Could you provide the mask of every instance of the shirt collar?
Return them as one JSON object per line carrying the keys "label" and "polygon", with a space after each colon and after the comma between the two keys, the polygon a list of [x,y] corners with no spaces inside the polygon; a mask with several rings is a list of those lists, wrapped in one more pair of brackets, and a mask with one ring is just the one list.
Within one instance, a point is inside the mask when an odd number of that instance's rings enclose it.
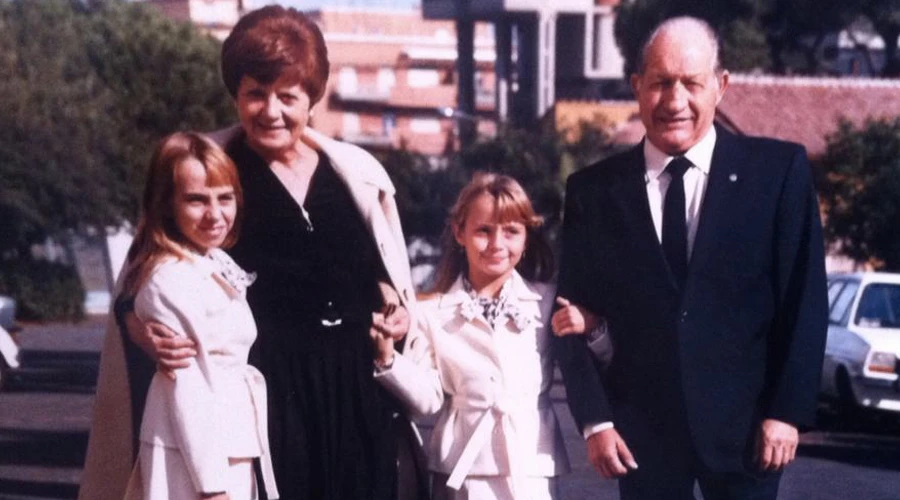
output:
{"label": "shirt collar", "polygon": [[[509,298],[513,300],[522,301],[541,301],[541,295],[530,289],[527,283],[515,269],[509,279]],[[454,306],[469,300],[469,295],[464,286],[462,276],[459,276],[452,286],[448,290],[440,299],[440,307],[449,307]]]}
{"label": "shirt collar", "polygon": [[[711,126],[709,130],[700,141],[687,151],[683,156],[690,160],[693,165],[706,175],[709,175],[713,151],[716,140],[716,131],[714,126]],[[667,165],[674,157],[663,152],[645,138],[643,144],[646,172],[646,182],[657,179],[662,173]]]}

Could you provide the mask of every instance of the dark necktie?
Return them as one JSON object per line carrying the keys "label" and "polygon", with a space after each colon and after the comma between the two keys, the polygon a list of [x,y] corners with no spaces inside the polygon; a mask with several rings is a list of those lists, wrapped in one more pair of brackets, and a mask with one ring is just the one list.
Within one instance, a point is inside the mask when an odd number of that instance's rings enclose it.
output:
{"label": "dark necktie", "polygon": [[662,246],[669,266],[675,277],[679,287],[683,290],[686,279],[688,266],[687,247],[686,208],[683,174],[692,166],[690,161],[683,157],[677,157],[668,164],[665,170],[672,178],[665,196],[663,207]]}

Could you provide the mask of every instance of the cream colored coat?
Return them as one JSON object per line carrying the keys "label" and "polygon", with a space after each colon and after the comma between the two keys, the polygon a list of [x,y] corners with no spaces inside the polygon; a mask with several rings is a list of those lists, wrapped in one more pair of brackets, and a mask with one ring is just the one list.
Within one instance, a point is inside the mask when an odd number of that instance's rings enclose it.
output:
{"label": "cream colored coat", "polygon": [[[78,500],[122,500],[133,463],[130,395],[122,336],[111,313],[102,352],[94,412],[87,453]],[[307,127],[304,134],[310,143],[329,158],[334,169],[347,186],[363,219],[374,238],[389,276],[402,301],[412,316],[416,318],[416,305],[409,267],[409,260],[394,197],[395,189],[381,164],[367,152],[356,146],[330,139]],[[221,145],[240,128],[235,127],[212,135]],[[405,345],[412,346],[417,344],[417,331],[411,331]]]}
{"label": "cream colored coat", "polygon": [[[246,293],[227,289],[213,277],[222,270],[211,260],[195,255],[192,259],[170,259],[160,264],[135,297],[135,313],[141,321],[161,323],[179,335],[196,341],[198,354],[174,381],[157,372],[149,388],[140,433],[140,441],[149,445],[177,449],[186,465],[193,484],[184,486],[198,493],[227,491],[230,458],[261,457],[269,498],[277,498],[268,447],[267,426],[266,386],[262,374],[247,363],[248,353],[257,333],[256,325],[246,300]],[[131,498],[144,498],[135,480]],[[152,471],[166,471],[165,463],[153,463]],[[140,470],[137,465],[133,476],[136,480]],[[219,256],[221,260],[231,261],[228,256]]]}
{"label": "cream colored coat", "polygon": [[459,278],[448,292],[420,302],[420,318],[425,333],[416,349],[395,357],[393,368],[378,375],[379,381],[418,414],[440,413],[427,448],[430,469],[451,476],[448,484],[459,483],[468,475],[554,476],[569,471],[569,463],[560,429],[548,395],[552,381],[553,363],[549,325],[554,292],[547,284],[530,283],[513,273],[510,302],[515,303],[524,316],[533,320],[530,326],[520,331],[511,320],[492,329],[480,314],[469,321],[462,314],[461,305],[470,299]]}

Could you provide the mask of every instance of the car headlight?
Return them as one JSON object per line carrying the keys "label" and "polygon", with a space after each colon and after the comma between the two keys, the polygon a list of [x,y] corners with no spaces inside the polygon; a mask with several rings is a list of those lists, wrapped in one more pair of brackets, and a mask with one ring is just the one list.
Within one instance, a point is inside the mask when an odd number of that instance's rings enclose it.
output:
{"label": "car headlight", "polygon": [[867,367],[870,372],[889,374],[895,374],[896,372],[897,357],[894,353],[874,351],[870,354]]}

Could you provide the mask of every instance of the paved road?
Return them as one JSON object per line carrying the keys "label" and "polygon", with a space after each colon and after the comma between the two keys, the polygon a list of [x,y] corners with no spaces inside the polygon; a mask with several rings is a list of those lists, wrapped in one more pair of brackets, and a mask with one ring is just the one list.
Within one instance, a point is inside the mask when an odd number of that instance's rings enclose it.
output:
{"label": "paved road", "polygon": [[[91,389],[81,382],[95,375],[97,356],[101,342],[103,319],[94,318],[79,325],[27,326],[18,336],[26,352],[25,364],[33,370],[0,396],[0,500],[27,500],[70,499],[75,497],[87,440],[93,396]],[[779,498],[785,500],[900,500],[900,419],[865,419],[850,425],[825,412],[822,420],[824,428],[803,435],[798,461],[785,473]],[[615,482],[600,480],[587,463],[583,442],[576,432],[565,405],[563,388],[555,386],[551,395],[561,420],[573,470],[562,482],[562,500],[601,499],[618,500]]]}

